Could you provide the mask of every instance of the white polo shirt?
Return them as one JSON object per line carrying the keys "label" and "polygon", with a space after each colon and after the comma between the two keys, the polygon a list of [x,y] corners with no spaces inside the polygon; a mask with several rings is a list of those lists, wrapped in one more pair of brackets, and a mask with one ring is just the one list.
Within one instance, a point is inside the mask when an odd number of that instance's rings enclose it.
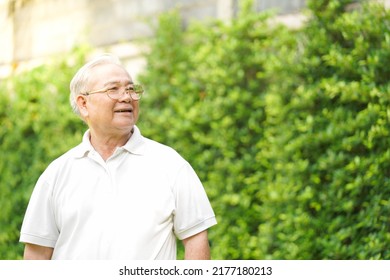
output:
{"label": "white polo shirt", "polygon": [[176,259],[176,237],[183,240],[216,224],[215,216],[201,182],[192,168],[179,154],[172,149],[142,136],[139,130],[135,125],[133,135],[123,147],[117,148],[113,155],[105,162],[89,142],[89,130],[85,133],[82,143],[52,162],[40,177],[35,187],[26,212],[21,231],[20,241],[54,248],[52,259]]}

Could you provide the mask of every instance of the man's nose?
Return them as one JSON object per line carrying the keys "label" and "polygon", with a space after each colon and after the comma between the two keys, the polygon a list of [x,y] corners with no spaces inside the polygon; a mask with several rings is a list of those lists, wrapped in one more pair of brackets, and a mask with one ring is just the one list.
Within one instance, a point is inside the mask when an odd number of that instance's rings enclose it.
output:
{"label": "man's nose", "polygon": [[130,92],[125,89],[124,89],[120,98],[119,101],[124,102],[131,102],[132,100]]}

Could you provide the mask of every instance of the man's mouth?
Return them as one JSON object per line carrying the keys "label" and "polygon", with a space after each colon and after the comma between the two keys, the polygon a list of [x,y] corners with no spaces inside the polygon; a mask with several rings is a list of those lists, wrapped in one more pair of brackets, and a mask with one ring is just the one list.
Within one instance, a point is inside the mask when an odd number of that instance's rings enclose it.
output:
{"label": "man's mouth", "polygon": [[130,113],[134,111],[131,109],[123,109],[121,110],[116,110],[115,113]]}

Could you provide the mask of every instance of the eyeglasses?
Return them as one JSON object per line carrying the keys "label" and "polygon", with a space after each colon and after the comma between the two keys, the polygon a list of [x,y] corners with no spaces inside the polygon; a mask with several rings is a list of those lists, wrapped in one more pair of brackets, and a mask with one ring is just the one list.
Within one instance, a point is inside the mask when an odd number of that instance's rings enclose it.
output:
{"label": "eyeglasses", "polygon": [[143,86],[138,84],[133,84],[126,87],[124,91],[121,91],[121,87],[116,85],[109,88],[101,89],[93,91],[83,93],[81,94],[86,96],[98,93],[106,93],[108,97],[114,100],[119,100],[125,93],[130,95],[131,99],[136,101],[141,99],[142,95],[144,91]]}

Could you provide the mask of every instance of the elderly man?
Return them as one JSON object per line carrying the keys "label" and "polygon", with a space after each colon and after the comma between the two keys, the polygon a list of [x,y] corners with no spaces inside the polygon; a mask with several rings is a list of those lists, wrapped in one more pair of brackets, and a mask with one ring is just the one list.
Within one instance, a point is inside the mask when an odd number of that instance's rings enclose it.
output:
{"label": "elderly man", "polygon": [[134,84],[129,74],[116,58],[110,55],[102,55],[83,66],[76,74],[70,84],[70,100],[73,109],[88,126],[81,143],[51,163],[38,180],[30,200],[22,226],[20,239],[25,245],[24,259],[176,259],[176,238],[182,240],[185,248],[185,259],[210,259],[207,229],[216,224],[215,216],[201,182],[188,162],[172,149],[142,136],[136,124],[139,112],[139,100],[143,92],[142,86]]}

